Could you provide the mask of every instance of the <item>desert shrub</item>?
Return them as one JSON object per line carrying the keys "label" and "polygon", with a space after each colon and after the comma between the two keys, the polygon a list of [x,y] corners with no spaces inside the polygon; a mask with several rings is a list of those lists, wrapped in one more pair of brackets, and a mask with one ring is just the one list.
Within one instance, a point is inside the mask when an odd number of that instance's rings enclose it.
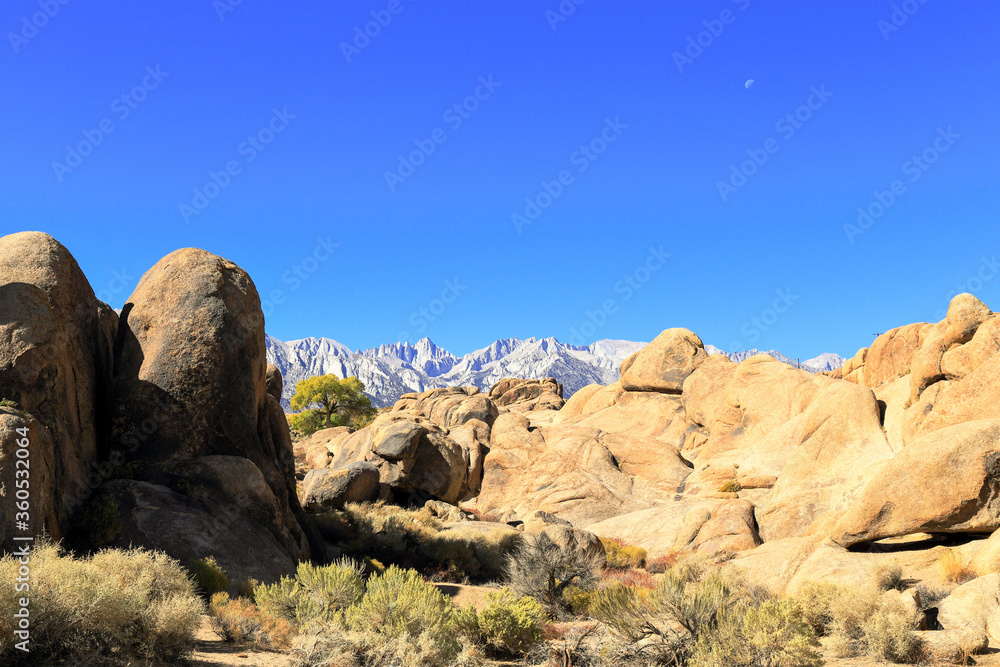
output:
{"label": "desert shrub", "polygon": [[325,514],[321,517],[320,530],[328,540],[342,543],[346,552],[361,558],[374,558],[381,562],[419,570],[437,579],[461,583],[495,581],[505,575],[506,559],[521,543],[520,533],[501,530],[485,533],[457,526],[443,532],[441,523],[427,508],[410,509],[378,502],[370,504],[348,504],[342,512]]}
{"label": "desert shrub", "polygon": [[485,664],[478,649],[471,644],[459,642],[460,648],[457,654],[448,651],[444,653],[429,635],[422,635],[416,638],[404,637],[389,637],[373,632],[352,631],[336,625],[315,625],[296,638],[291,653],[294,667],[481,667]]}
{"label": "desert shrub", "polygon": [[502,530],[497,530],[490,533],[484,533],[468,528],[459,527],[452,529],[440,537],[455,541],[460,541],[470,548],[478,563],[479,568],[478,579],[482,581],[494,581],[502,578],[506,572],[506,561],[523,543],[522,533],[518,532]]}
{"label": "desert shrub", "polygon": [[698,568],[676,566],[665,573],[653,590],[648,590],[617,584],[595,591],[590,602],[591,615],[605,625],[613,639],[608,648],[618,660],[647,665],[691,665],[720,667],[809,667],[820,664],[815,648],[818,641],[799,604],[792,600],[776,600],[766,589],[750,584],[733,571],[708,570],[700,559]]}
{"label": "desert shrub", "polygon": [[293,645],[292,654],[295,664],[304,667],[358,666],[371,667],[471,667],[481,664],[480,653],[464,639],[461,633],[469,628],[469,617],[458,612],[447,597],[413,571],[391,566],[384,573],[370,578],[361,596],[350,606],[326,619],[314,619],[305,626]]}
{"label": "desert shrub", "polygon": [[445,649],[458,651],[457,640],[449,628],[454,608],[450,600],[434,586],[426,582],[414,571],[391,566],[383,574],[369,578],[363,598],[345,611],[344,622],[349,629],[362,632],[373,632],[390,637],[419,637],[426,634],[438,645]]}
{"label": "desert shrub", "polygon": [[902,610],[897,610],[883,606],[864,624],[864,638],[866,654],[873,658],[900,663],[916,663],[922,658],[922,646],[918,637],[914,634],[912,619]]}
{"label": "desert shrub", "polygon": [[365,591],[361,567],[351,560],[343,559],[335,563],[324,566],[315,566],[309,563],[299,563],[295,578],[283,577],[274,584],[257,586],[254,590],[254,596],[259,607],[267,614],[276,618],[292,621],[302,626],[314,621],[329,621],[338,613],[356,603]]}
{"label": "desert shrub", "polygon": [[590,589],[586,590],[570,584],[563,592],[563,599],[569,612],[573,615],[578,616],[588,616],[590,613],[590,605],[596,590]]}
{"label": "desert shrub", "polygon": [[550,613],[558,613],[566,610],[569,606],[564,598],[564,591],[572,584],[584,590],[595,588],[597,581],[597,572],[600,566],[600,559],[577,550],[564,550],[544,533],[525,536],[523,544],[509,556],[507,563],[507,576],[511,589],[519,595],[533,597],[543,604]]}
{"label": "desert shrub", "polygon": [[458,632],[487,647],[496,657],[512,657],[526,654],[543,640],[546,615],[542,607],[534,598],[527,596],[518,597],[506,587],[497,592],[486,594],[486,608],[478,613],[472,606],[456,613],[454,623]]}
{"label": "desert shrub", "polygon": [[908,612],[897,602],[885,599],[877,585],[880,579],[875,578],[869,586],[861,588],[814,582],[803,586],[794,597],[804,611],[804,618],[819,634],[831,636],[834,651],[842,657],[864,656],[896,662],[916,662],[922,654],[919,639],[913,632],[913,620]]}
{"label": "desert shrub", "polygon": [[[0,664],[36,664],[59,661],[74,663],[99,664],[103,662],[157,659],[175,662],[191,650],[203,608],[183,568],[165,554],[142,550],[105,550],[88,558],[76,559],[66,554],[55,544],[40,541],[29,554],[30,582],[31,654],[26,654],[14,648],[15,613],[19,608],[18,599],[26,594],[9,585],[0,589]],[[20,564],[13,554],[0,558],[0,581],[15,582]]]}
{"label": "desert shrub", "polygon": [[645,570],[639,569],[629,569],[625,570],[617,569],[605,570],[602,574],[603,581],[606,583],[616,582],[624,585],[642,589],[651,589],[655,587],[656,583],[656,577],[652,574]]}
{"label": "desert shrub", "polygon": [[356,535],[354,542],[348,545],[351,550],[391,562],[404,561],[420,553],[420,546],[429,541],[440,531],[441,525],[426,508],[410,510],[380,502],[370,504],[352,503],[347,505],[344,510],[344,516],[352,527]]}
{"label": "desert shrub", "polygon": [[719,487],[719,491],[725,493],[737,493],[742,490],[741,485],[735,480],[728,480]]}
{"label": "desert shrub", "polygon": [[823,664],[819,654],[815,649],[820,645],[812,629],[803,618],[802,610],[796,602],[787,598],[780,600],[769,600],[758,606],[742,603],[720,610],[715,621],[699,635],[693,647],[691,658],[688,663],[691,667],[813,667]]}
{"label": "desert shrub", "polygon": [[606,568],[611,569],[620,569],[624,570],[628,569],[645,567],[647,552],[645,549],[627,544],[621,540],[610,538],[600,538],[601,541],[605,548],[607,561]]}
{"label": "desert shrub", "polygon": [[902,568],[896,564],[884,563],[875,568],[872,574],[872,579],[875,586],[879,591],[898,590],[905,590],[906,586],[903,582]]}
{"label": "desert shrub", "polygon": [[680,552],[672,552],[665,555],[653,558],[647,558],[645,567],[651,574],[661,574],[669,570],[676,565],[680,557]]}
{"label": "desert shrub", "polygon": [[917,588],[918,593],[922,610],[925,611],[929,609],[937,607],[938,603],[951,593],[947,588],[931,587],[925,584],[921,584]]}
{"label": "desert shrub", "polygon": [[224,641],[239,644],[248,644],[261,650],[285,649],[289,647],[295,632],[293,627],[287,620],[275,618],[264,613],[250,601],[242,598],[232,600],[226,592],[220,592],[213,595],[210,602],[210,621],[214,632]]}
{"label": "desert shrub", "polygon": [[615,649],[627,657],[651,660],[655,664],[684,664],[704,627],[713,622],[721,608],[734,603],[734,596],[726,581],[718,574],[710,575],[700,582],[693,583],[673,569],[664,575],[654,591],[644,591],[618,584],[596,591],[590,602],[591,615],[607,626],[615,640]]}
{"label": "desert shrub", "polygon": [[207,601],[217,593],[227,590],[229,583],[228,577],[213,557],[209,557],[190,561],[184,564],[184,568],[188,571],[195,584],[197,592]]}
{"label": "desert shrub", "polygon": [[827,582],[808,582],[799,589],[794,596],[803,612],[803,618],[819,637],[827,635],[832,631],[834,619],[832,609],[835,599],[842,594],[841,587]]}
{"label": "desert shrub", "polygon": [[436,566],[443,574],[442,579],[447,581],[468,582],[478,577],[481,567],[474,550],[469,542],[446,535],[436,535],[429,540],[421,544],[420,549],[432,566]]}
{"label": "desert shrub", "polygon": [[954,583],[961,584],[976,578],[976,574],[968,565],[961,552],[957,550],[949,549],[944,552],[938,559],[937,564],[939,570],[943,578],[947,581]]}

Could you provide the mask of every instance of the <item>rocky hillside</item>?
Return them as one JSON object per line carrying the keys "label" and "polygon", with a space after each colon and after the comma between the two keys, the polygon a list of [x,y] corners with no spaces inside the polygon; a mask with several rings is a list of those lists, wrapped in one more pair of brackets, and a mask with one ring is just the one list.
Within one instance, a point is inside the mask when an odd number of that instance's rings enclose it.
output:
{"label": "rocky hillside", "polygon": [[[515,524],[543,514],[571,522],[575,530],[642,546],[654,557],[692,552],[725,560],[777,594],[795,593],[814,580],[860,587],[877,568],[899,569],[902,582],[917,582],[943,599],[928,616],[915,606],[913,626],[925,643],[944,654],[961,644],[975,651],[1000,640],[1000,602],[995,594],[1000,556],[1000,317],[968,293],[954,298],[942,322],[911,324],[886,332],[835,371],[820,374],[803,371],[761,353],[736,363],[723,354],[709,354],[699,337],[687,329],[669,329],[621,364],[621,379],[609,385],[590,384],[568,399],[519,406],[518,400],[498,401],[518,383],[512,380],[484,395],[477,387],[440,389],[405,396],[370,426],[357,432],[321,432],[301,445],[310,464],[329,474],[360,460],[374,466],[389,492],[408,498],[442,499]],[[914,588],[906,593],[918,601],[920,593]]]}
{"label": "rocky hillside", "polygon": [[646,344],[627,341],[601,340],[587,346],[573,346],[562,343],[553,338],[520,340],[515,338],[498,340],[489,346],[458,357],[437,346],[427,337],[415,343],[396,343],[356,352],[333,340],[321,338],[284,342],[268,336],[266,340],[268,361],[279,368],[286,380],[282,403],[287,410],[296,382],[311,376],[332,373],[342,377],[356,376],[362,381],[373,404],[378,407],[390,406],[404,394],[438,387],[475,386],[486,392],[495,383],[506,377],[539,379],[553,377],[563,384],[567,397],[590,383],[608,384],[617,380],[619,366],[622,360]]}

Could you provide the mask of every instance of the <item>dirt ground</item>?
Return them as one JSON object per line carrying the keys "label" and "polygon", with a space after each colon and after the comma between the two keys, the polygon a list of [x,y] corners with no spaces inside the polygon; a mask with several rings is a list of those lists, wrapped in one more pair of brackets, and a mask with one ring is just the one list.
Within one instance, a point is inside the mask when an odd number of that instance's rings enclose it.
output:
{"label": "dirt ground", "polygon": [[194,654],[188,659],[187,664],[193,667],[288,667],[292,664],[289,656],[281,653],[263,652],[237,647],[222,641],[212,630],[208,616],[203,616],[202,624],[196,636],[197,643]]}

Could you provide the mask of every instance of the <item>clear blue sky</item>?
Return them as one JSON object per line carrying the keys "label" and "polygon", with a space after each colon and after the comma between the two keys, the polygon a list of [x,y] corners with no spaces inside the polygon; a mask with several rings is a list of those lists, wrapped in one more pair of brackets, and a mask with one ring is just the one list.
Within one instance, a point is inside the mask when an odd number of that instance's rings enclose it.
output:
{"label": "clear blue sky", "polygon": [[[0,11],[0,185],[0,231],[45,230],[71,248],[98,293],[118,308],[150,265],[177,248],[195,245],[226,257],[248,269],[264,299],[278,290],[281,303],[268,304],[267,330],[281,339],[330,336],[356,349],[425,335],[459,355],[502,337],[612,338],[649,340],[666,327],[685,326],[722,348],[774,348],[801,358],[828,351],[850,354],[889,327],[940,317],[952,292],[970,291],[1000,310],[1000,268],[982,265],[999,254],[998,205],[1000,138],[1000,4],[910,0],[894,26],[892,1],[584,2],[562,17],[557,0],[310,2],[176,0],[145,3],[11,0]],[[848,234],[860,207],[880,212],[876,190],[889,205],[859,234]],[[420,143],[435,150],[399,168]],[[744,183],[731,172],[755,154]],[[536,215],[519,232],[512,215]],[[650,247],[671,255],[650,261]],[[586,328],[589,310],[602,325]],[[532,211],[526,197],[548,207]]]}

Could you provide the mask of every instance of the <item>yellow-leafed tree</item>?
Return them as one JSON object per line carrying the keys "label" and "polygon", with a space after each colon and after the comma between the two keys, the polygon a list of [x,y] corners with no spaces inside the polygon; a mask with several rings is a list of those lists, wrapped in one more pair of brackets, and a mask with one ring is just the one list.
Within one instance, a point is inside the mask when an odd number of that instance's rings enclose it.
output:
{"label": "yellow-leafed tree", "polygon": [[301,411],[292,418],[291,427],[306,436],[320,429],[346,425],[356,427],[372,418],[377,411],[371,405],[370,399],[363,393],[364,385],[357,377],[350,377],[342,379],[332,374],[308,378],[297,383],[295,395],[291,398],[291,408]]}

